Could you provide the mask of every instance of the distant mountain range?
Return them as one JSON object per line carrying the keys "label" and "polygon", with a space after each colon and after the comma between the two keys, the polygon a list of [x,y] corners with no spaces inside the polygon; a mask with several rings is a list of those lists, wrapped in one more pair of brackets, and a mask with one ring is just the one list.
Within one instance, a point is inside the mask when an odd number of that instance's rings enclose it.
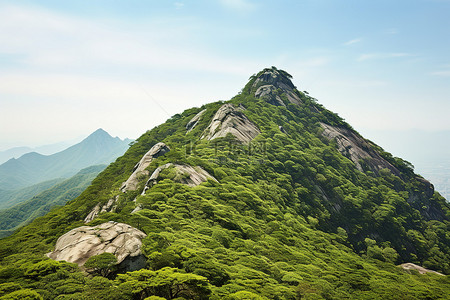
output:
{"label": "distant mountain range", "polygon": [[[105,169],[107,165],[98,165],[85,168],[72,177],[58,182],[35,196],[33,196],[28,199],[7,209],[0,210],[0,238],[10,235],[17,228],[27,224],[36,218],[44,215],[51,210],[54,206],[63,205],[68,201],[77,197],[89,186],[91,182],[99,173]],[[54,181],[49,181],[45,182],[50,184]],[[38,186],[46,186],[42,184]]]}
{"label": "distant mountain range", "polygon": [[40,193],[65,180],[62,178],[57,178],[55,179],[46,181],[36,184],[19,189],[15,190],[0,190],[0,209],[2,209],[10,207],[27,200]]}
{"label": "distant mountain range", "polygon": [[67,148],[75,144],[77,142],[71,142],[62,142],[34,147],[28,147],[24,146],[20,147],[15,147],[1,151],[0,152],[0,165],[12,158],[18,158],[27,153],[36,152],[45,155],[50,155],[62,151]]}
{"label": "distant mountain range", "polygon": [[[114,138],[102,129],[98,129],[79,143],[50,155],[45,155],[34,152],[26,153],[18,158],[12,158],[0,165],[0,237],[8,236],[16,229],[47,213],[56,205],[63,205],[68,201],[80,195],[97,175],[111,162],[124,153],[132,140]],[[24,147],[18,147],[0,153],[4,155],[17,155],[32,148]],[[51,152],[65,143],[60,143],[36,148]]]}
{"label": "distant mountain range", "polygon": [[[82,169],[93,165],[108,164],[124,153],[129,146],[130,140],[111,137],[107,132],[102,129],[98,129],[81,142],[62,151],[51,155],[43,155],[35,152],[27,153],[17,159],[13,158],[0,165],[0,190],[16,190],[39,183],[58,178],[68,178],[74,175]],[[0,202],[3,202],[1,198]]]}

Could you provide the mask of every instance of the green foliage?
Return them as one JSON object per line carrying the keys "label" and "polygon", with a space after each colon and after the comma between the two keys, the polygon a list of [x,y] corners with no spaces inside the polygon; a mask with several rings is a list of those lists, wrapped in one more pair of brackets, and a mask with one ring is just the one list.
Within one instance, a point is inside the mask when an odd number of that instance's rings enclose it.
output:
{"label": "green foliage", "polygon": [[[46,299],[142,299],[150,297],[200,299],[348,299],[437,299],[447,297],[450,287],[449,276],[410,274],[394,265],[404,262],[413,262],[444,273],[450,273],[450,206],[438,193],[432,193],[406,162],[394,158],[375,145],[371,147],[399,169],[404,168],[400,178],[388,170],[360,172],[354,163],[338,151],[337,144],[323,138],[319,121],[349,129],[349,125],[336,115],[326,110],[307,94],[296,91],[303,104],[277,107],[255,98],[251,90],[254,77],[240,95],[232,99],[229,103],[245,106],[244,114],[262,131],[249,145],[237,145],[231,136],[211,141],[198,140],[222,102],[213,103],[178,114],[141,136],[124,155],[102,172],[78,198],[38,219],[0,242],[0,284],[17,283],[21,288],[36,290]],[[44,260],[43,255],[51,250],[58,237],[72,228],[84,225],[82,221],[97,203],[103,203],[119,194],[116,213],[103,213],[92,223],[97,224],[111,220],[127,223],[147,233],[142,248],[148,264],[147,269],[117,275],[115,279],[84,275],[76,266]],[[173,180],[175,175],[169,167],[162,176],[144,195],[140,194],[147,178],[142,178],[138,191],[123,193],[119,189],[142,156],[157,142],[164,142],[173,150],[151,162],[149,172],[166,163],[183,163],[200,167],[216,177],[219,182],[210,180],[196,187],[189,187]],[[207,110],[194,129],[186,133],[185,125],[202,109]],[[143,209],[131,213],[138,204]]]}
{"label": "green foliage", "polygon": [[140,299],[151,296],[158,296],[167,299],[183,298],[184,299],[208,299],[211,292],[208,286],[208,282],[204,277],[192,274],[181,273],[176,269],[167,267],[157,271],[145,270],[134,271],[123,275],[119,274],[116,280],[118,285],[119,289],[123,290],[132,295],[136,296]]}
{"label": "green foliage", "polygon": [[224,298],[224,299],[229,300],[263,300],[268,298],[262,297],[254,293],[246,291],[240,291],[235,293],[234,293]]}
{"label": "green foliage", "polygon": [[0,284],[0,296],[3,296],[7,294],[21,289],[21,287],[19,284],[11,282],[7,282],[7,283]]}
{"label": "green foliage", "polygon": [[88,269],[91,273],[97,273],[104,277],[108,277],[115,269],[116,264],[117,266],[117,259],[114,254],[106,252],[93,256],[88,259],[84,265],[84,267]]}
{"label": "green foliage", "polygon": [[58,205],[62,205],[80,195],[82,191],[86,189],[94,178],[107,166],[103,165],[100,165],[98,166],[92,166],[82,170],[72,177],[54,185],[46,190],[21,203],[7,209],[0,210],[0,237],[8,236],[10,234],[16,229],[29,223],[38,217],[45,215],[52,208]]}
{"label": "green foliage", "polygon": [[44,298],[36,292],[30,289],[25,289],[21,290],[15,291],[4,296],[0,297],[0,299],[9,300],[41,300]]}

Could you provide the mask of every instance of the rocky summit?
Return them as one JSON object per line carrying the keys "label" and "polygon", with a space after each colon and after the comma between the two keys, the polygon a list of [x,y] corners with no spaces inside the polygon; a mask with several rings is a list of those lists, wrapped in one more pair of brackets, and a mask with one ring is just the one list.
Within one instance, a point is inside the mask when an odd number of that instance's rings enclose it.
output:
{"label": "rocky summit", "polygon": [[220,101],[189,109],[170,118],[164,123],[146,132],[132,144],[128,151],[105,169],[80,196],[16,231],[13,235],[0,241],[0,299],[149,299],[447,299],[450,289],[450,245],[448,233],[450,229],[450,205],[434,188],[432,184],[415,172],[412,164],[391,154],[361,135],[338,115],[326,109],[314,98],[296,88],[287,72],[272,66],[254,74],[239,94],[228,101]]}

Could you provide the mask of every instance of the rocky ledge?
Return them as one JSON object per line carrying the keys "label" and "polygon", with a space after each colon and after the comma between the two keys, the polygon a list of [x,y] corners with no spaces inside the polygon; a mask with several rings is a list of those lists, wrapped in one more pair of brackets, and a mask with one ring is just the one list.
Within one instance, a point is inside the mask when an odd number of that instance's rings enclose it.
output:
{"label": "rocky ledge", "polygon": [[361,172],[365,171],[362,163],[366,164],[366,167],[370,168],[370,170],[377,174],[382,169],[389,169],[394,175],[400,176],[400,172],[396,168],[377,153],[366,140],[356,133],[349,129],[334,126],[323,123],[320,123],[321,127],[324,129],[322,135],[329,140],[335,140],[339,151],[345,156],[351,160]]}
{"label": "rocky ledge", "polygon": [[138,186],[139,182],[138,178],[142,175],[149,175],[149,173],[146,169],[154,159],[170,151],[170,147],[161,142],[154,145],[141,159],[136,165],[133,170],[133,172],[130,176],[127,181],[122,184],[121,191],[125,192],[129,190],[136,190]]}
{"label": "rocky ledge", "polygon": [[181,165],[179,164],[168,163],[157,168],[152,174],[146,183],[145,187],[142,193],[143,195],[151,187],[156,184],[161,172],[166,169],[174,168],[174,178],[170,178],[175,182],[185,184],[191,187],[194,187],[210,179],[211,179],[217,182],[217,180],[200,166]]}
{"label": "rocky ledge", "polygon": [[106,252],[114,254],[116,256],[120,269],[127,271],[137,270],[145,266],[146,260],[141,251],[142,241],[147,235],[143,232],[127,224],[112,222],[108,222],[94,227],[82,226],[71,230],[58,238],[54,251],[47,254],[49,258],[60,261],[63,260],[68,262],[75,263],[81,266],[91,257]]}
{"label": "rocky ledge", "polygon": [[229,133],[236,137],[237,140],[243,143],[248,143],[261,133],[257,126],[246,117],[243,113],[244,108],[242,107],[235,108],[232,104],[223,104],[218,110],[207,128],[201,138],[202,139],[212,140],[221,137],[225,137]]}
{"label": "rocky ledge", "polygon": [[405,263],[398,266],[407,271],[414,270],[415,270],[421,274],[431,273],[436,274],[443,276],[445,276],[444,274],[431,270],[427,269],[415,264],[411,263]]}

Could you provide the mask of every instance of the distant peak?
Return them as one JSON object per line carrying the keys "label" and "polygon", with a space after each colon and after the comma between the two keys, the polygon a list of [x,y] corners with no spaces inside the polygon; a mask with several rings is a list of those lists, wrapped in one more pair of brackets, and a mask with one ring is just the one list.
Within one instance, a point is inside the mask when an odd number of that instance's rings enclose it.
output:
{"label": "distant peak", "polygon": [[108,134],[109,135],[104,129],[100,128],[98,129],[91,134]]}
{"label": "distant peak", "polygon": [[107,132],[101,128],[99,128],[88,136],[85,140],[97,139],[102,138],[113,139],[113,137]]}

